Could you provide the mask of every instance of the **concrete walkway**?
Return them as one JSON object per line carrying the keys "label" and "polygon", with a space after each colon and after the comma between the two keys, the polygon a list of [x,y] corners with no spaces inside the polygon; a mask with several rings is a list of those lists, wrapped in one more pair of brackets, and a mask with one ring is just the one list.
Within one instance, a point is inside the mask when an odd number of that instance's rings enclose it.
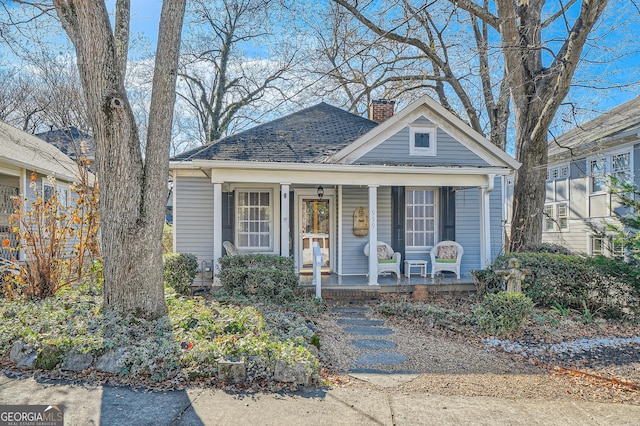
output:
{"label": "concrete walkway", "polygon": [[361,385],[325,390],[309,389],[292,394],[231,394],[220,390],[200,389],[166,392],[142,392],[124,388],[105,386],[79,386],[62,383],[40,383],[32,379],[11,379],[0,375],[0,405],[57,405],[63,409],[65,426],[80,425],[151,425],[155,426],[206,425],[462,425],[625,425],[639,424],[640,410],[639,406],[564,401],[556,402],[529,400],[515,401],[484,397],[445,397],[436,395],[399,393],[390,388],[369,387]]}

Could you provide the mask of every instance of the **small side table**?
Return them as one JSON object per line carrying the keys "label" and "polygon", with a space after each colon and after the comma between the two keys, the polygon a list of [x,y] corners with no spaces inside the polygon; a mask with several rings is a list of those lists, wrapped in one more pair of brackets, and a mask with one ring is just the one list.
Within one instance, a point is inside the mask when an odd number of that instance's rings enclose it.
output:
{"label": "small side table", "polygon": [[408,284],[410,284],[411,268],[414,267],[420,267],[420,276],[426,277],[427,271],[427,267],[428,261],[424,260],[405,260],[405,275],[408,279]]}

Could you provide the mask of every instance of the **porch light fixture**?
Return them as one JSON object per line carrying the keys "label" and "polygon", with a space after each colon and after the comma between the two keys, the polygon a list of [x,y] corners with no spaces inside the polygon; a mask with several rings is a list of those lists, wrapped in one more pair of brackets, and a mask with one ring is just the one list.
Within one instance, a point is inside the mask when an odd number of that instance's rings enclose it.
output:
{"label": "porch light fixture", "polygon": [[318,199],[321,200],[323,198],[324,194],[324,189],[321,185],[317,187],[317,191]]}

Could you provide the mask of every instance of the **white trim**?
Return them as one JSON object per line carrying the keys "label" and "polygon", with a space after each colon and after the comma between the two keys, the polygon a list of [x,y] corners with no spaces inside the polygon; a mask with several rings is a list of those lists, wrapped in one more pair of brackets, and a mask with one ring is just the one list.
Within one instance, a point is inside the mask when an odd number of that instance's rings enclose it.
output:
{"label": "white trim", "polygon": [[368,185],[369,223],[369,256],[368,254],[369,285],[378,285],[378,271],[377,248],[377,191],[378,185]]}
{"label": "white trim", "polygon": [[[410,137],[409,143],[410,149],[409,151],[411,156],[437,156],[437,126],[411,124],[409,127]],[[425,134],[429,135],[429,147],[415,147],[415,138],[416,134]]]}
{"label": "white trim", "polygon": [[[301,214],[302,216],[301,205],[302,199],[317,197],[317,188],[303,188],[294,188],[294,197],[295,202],[294,213],[295,238],[294,245],[294,263],[298,273],[302,268],[302,249],[301,245],[302,233]],[[336,214],[335,201],[335,190],[332,188],[324,188],[325,192],[323,198],[329,199],[329,211],[331,220],[330,224],[329,241],[330,246],[329,250],[330,256],[329,263],[329,267],[323,267],[322,270],[333,270],[336,263],[336,244],[335,233],[336,225],[333,220]]]}
{"label": "white trim", "polygon": [[289,246],[290,224],[289,211],[290,207],[289,192],[289,183],[282,183],[280,186],[280,193],[281,211],[280,220],[281,224],[280,243],[280,256],[285,257],[289,257]]}
{"label": "white trim", "polygon": [[[433,246],[439,242],[439,214],[441,207],[439,197],[439,192],[437,187],[427,187],[407,186],[405,189],[405,202],[403,207],[405,210],[405,222],[403,227],[405,234],[404,236],[405,240],[405,251],[408,253],[428,253]],[[407,233],[408,229],[407,222],[407,216],[406,212],[408,201],[406,194],[409,191],[433,191],[434,209],[434,230],[433,228],[434,241],[433,245],[429,246],[428,245],[422,246],[408,246]]]}
{"label": "white trim", "polygon": [[236,191],[234,198],[234,208],[233,213],[236,217],[234,221],[234,237],[235,245],[241,248],[238,237],[238,228],[239,222],[237,218],[239,196],[239,192],[270,192],[270,203],[271,213],[270,222],[271,226],[270,233],[270,248],[248,247],[241,246],[246,250],[257,253],[261,253],[278,255],[280,251],[280,242],[278,237],[280,234],[280,220],[276,220],[280,215],[280,203],[276,202],[275,195],[279,190],[275,185],[264,185],[254,184],[252,185],[231,185],[232,190]]}
{"label": "white trim", "polygon": [[[223,256],[222,249],[222,236],[223,222],[222,217],[223,213],[222,202],[222,182],[215,182],[213,185],[213,234],[212,238],[213,244],[213,267],[214,283],[219,283],[219,278],[216,273],[219,269],[219,264],[218,259]],[[175,216],[174,218],[174,224],[175,222]],[[174,209],[175,211],[175,204]]]}
{"label": "white trim", "polygon": [[343,189],[342,185],[338,185],[337,188],[336,200],[337,218],[337,240],[335,246],[338,251],[336,255],[337,260],[336,271],[338,275],[342,275],[343,271],[343,219]]}

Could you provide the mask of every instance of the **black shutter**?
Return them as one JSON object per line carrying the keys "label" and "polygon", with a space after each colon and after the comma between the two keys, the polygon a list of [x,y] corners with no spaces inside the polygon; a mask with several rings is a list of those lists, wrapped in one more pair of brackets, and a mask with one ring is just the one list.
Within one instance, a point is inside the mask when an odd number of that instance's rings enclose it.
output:
{"label": "black shutter", "polygon": [[[235,216],[234,211],[234,192],[223,192],[222,197],[222,241],[230,241],[235,244],[234,237],[234,220]],[[225,251],[223,247],[222,251],[223,255],[227,253]]]}
{"label": "black shutter", "polygon": [[[405,187],[397,186],[391,186],[392,204],[392,239],[391,244],[394,250],[401,253],[402,259],[406,259],[405,254]],[[401,264],[402,271],[404,267],[404,261]]]}
{"label": "black shutter", "polygon": [[449,240],[455,240],[455,192],[452,187],[441,187],[440,192],[440,203],[441,207],[440,211],[441,215],[440,220],[440,241]]}

